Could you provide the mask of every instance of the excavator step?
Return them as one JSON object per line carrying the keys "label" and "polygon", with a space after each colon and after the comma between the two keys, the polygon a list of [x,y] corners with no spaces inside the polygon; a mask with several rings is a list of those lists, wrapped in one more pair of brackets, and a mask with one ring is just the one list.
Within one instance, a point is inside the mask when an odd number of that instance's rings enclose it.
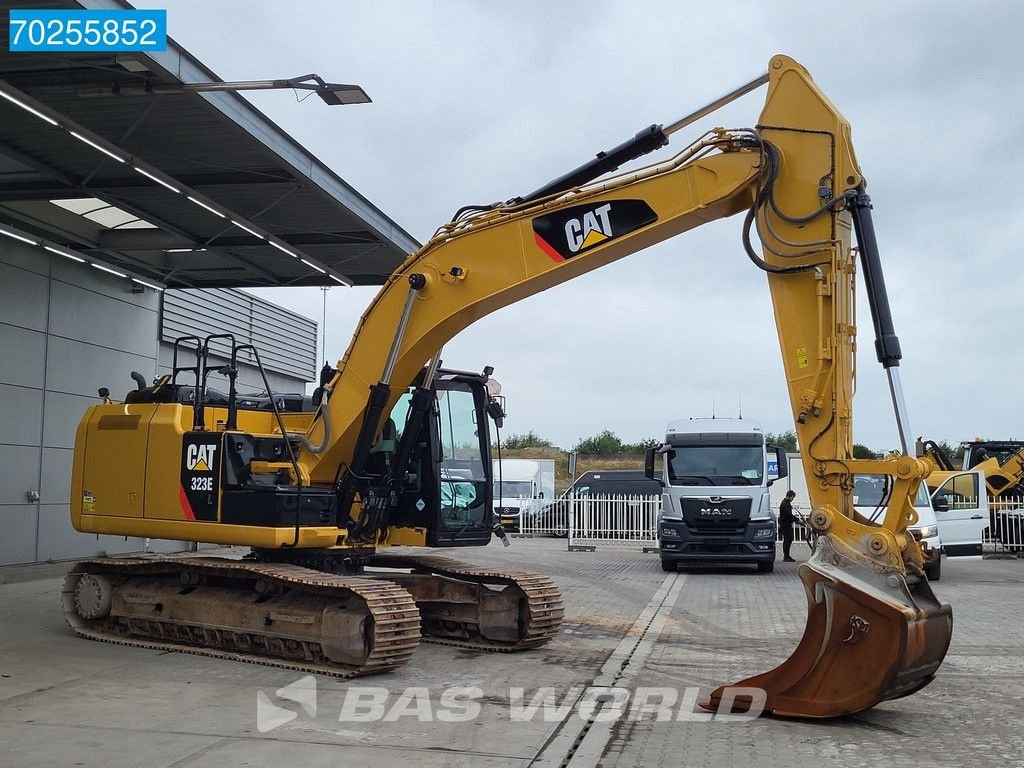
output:
{"label": "excavator step", "polygon": [[547,576],[523,570],[497,570],[469,565],[443,556],[423,555],[376,554],[369,559],[368,567],[387,570],[366,571],[376,579],[385,579],[400,585],[413,595],[422,616],[422,632],[426,642],[492,652],[512,652],[542,646],[558,633],[565,612],[561,591]]}
{"label": "excavator step", "polygon": [[388,671],[404,664],[414,652],[420,639],[420,614],[411,595],[395,582],[355,576],[341,576],[288,564],[191,557],[187,558],[128,558],[88,560],[77,563],[65,578],[62,594],[65,618],[73,630],[82,637],[133,646],[198,654],[339,677],[351,677]]}

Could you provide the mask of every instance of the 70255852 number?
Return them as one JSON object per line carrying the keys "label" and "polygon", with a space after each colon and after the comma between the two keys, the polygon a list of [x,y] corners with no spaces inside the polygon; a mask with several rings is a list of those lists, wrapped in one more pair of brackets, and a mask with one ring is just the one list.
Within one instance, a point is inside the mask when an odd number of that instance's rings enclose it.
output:
{"label": "70255852 number", "polygon": [[11,9],[9,21],[9,50],[13,52],[105,52],[166,51],[166,10],[67,11]]}

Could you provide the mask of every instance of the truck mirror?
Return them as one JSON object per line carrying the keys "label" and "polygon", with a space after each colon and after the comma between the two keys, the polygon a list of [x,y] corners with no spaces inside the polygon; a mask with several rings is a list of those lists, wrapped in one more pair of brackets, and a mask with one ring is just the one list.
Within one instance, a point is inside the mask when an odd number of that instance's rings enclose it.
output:
{"label": "truck mirror", "polygon": [[941,495],[936,495],[932,500],[932,506],[934,511],[939,512],[948,512],[951,508],[949,497],[943,494]]}
{"label": "truck mirror", "polygon": [[769,452],[774,451],[776,457],[777,467],[777,480],[780,480],[788,476],[788,457],[784,447],[769,444],[767,447]]}
{"label": "truck mirror", "polygon": [[654,448],[648,448],[645,452],[645,462],[644,467],[645,477],[649,479],[655,479],[655,462],[656,452]]}

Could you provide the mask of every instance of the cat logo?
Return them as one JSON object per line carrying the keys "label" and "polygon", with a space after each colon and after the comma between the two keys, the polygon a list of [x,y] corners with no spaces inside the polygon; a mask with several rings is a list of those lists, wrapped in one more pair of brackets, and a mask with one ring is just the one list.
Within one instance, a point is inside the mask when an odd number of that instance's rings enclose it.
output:
{"label": "cat logo", "polygon": [[648,204],[642,200],[629,199],[609,201],[598,205],[593,204],[573,206],[535,218],[532,223],[536,245],[554,261],[561,262],[627,234],[657,221],[657,216]]}
{"label": "cat logo", "polygon": [[188,444],[186,452],[186,467],[189,471],[200,472],[211,472],[214,465],[214,456],[218,446],[217,444]]}
{"label": "cat logo", "polygon": [[591,211],[585,212],[581,218],[573,218],[568,220],[565,225],[566,242],[570,251],[577,254],[582,248],[589,248],[596,245],[612,236],[612,230],[609,215],[611,204],[604,204]]}

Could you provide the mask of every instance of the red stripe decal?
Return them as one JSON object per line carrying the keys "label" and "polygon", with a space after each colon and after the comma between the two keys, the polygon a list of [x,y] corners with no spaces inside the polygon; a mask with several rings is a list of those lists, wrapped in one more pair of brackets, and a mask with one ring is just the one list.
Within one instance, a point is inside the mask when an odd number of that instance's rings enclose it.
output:
{"label": "red stripe decal", "polygon": [[195,521],[196,519],[194,512],[192,509],[185,490],[183,486],[179,485],[179,497],[180,505],[187,521]]}
{"label": "red stripe decal", "polygon": [[565,258],[558,253],[538,234],[534,232],[535,241],[539,248],[545,252],[552,259],[557,262],[564,262]]}

